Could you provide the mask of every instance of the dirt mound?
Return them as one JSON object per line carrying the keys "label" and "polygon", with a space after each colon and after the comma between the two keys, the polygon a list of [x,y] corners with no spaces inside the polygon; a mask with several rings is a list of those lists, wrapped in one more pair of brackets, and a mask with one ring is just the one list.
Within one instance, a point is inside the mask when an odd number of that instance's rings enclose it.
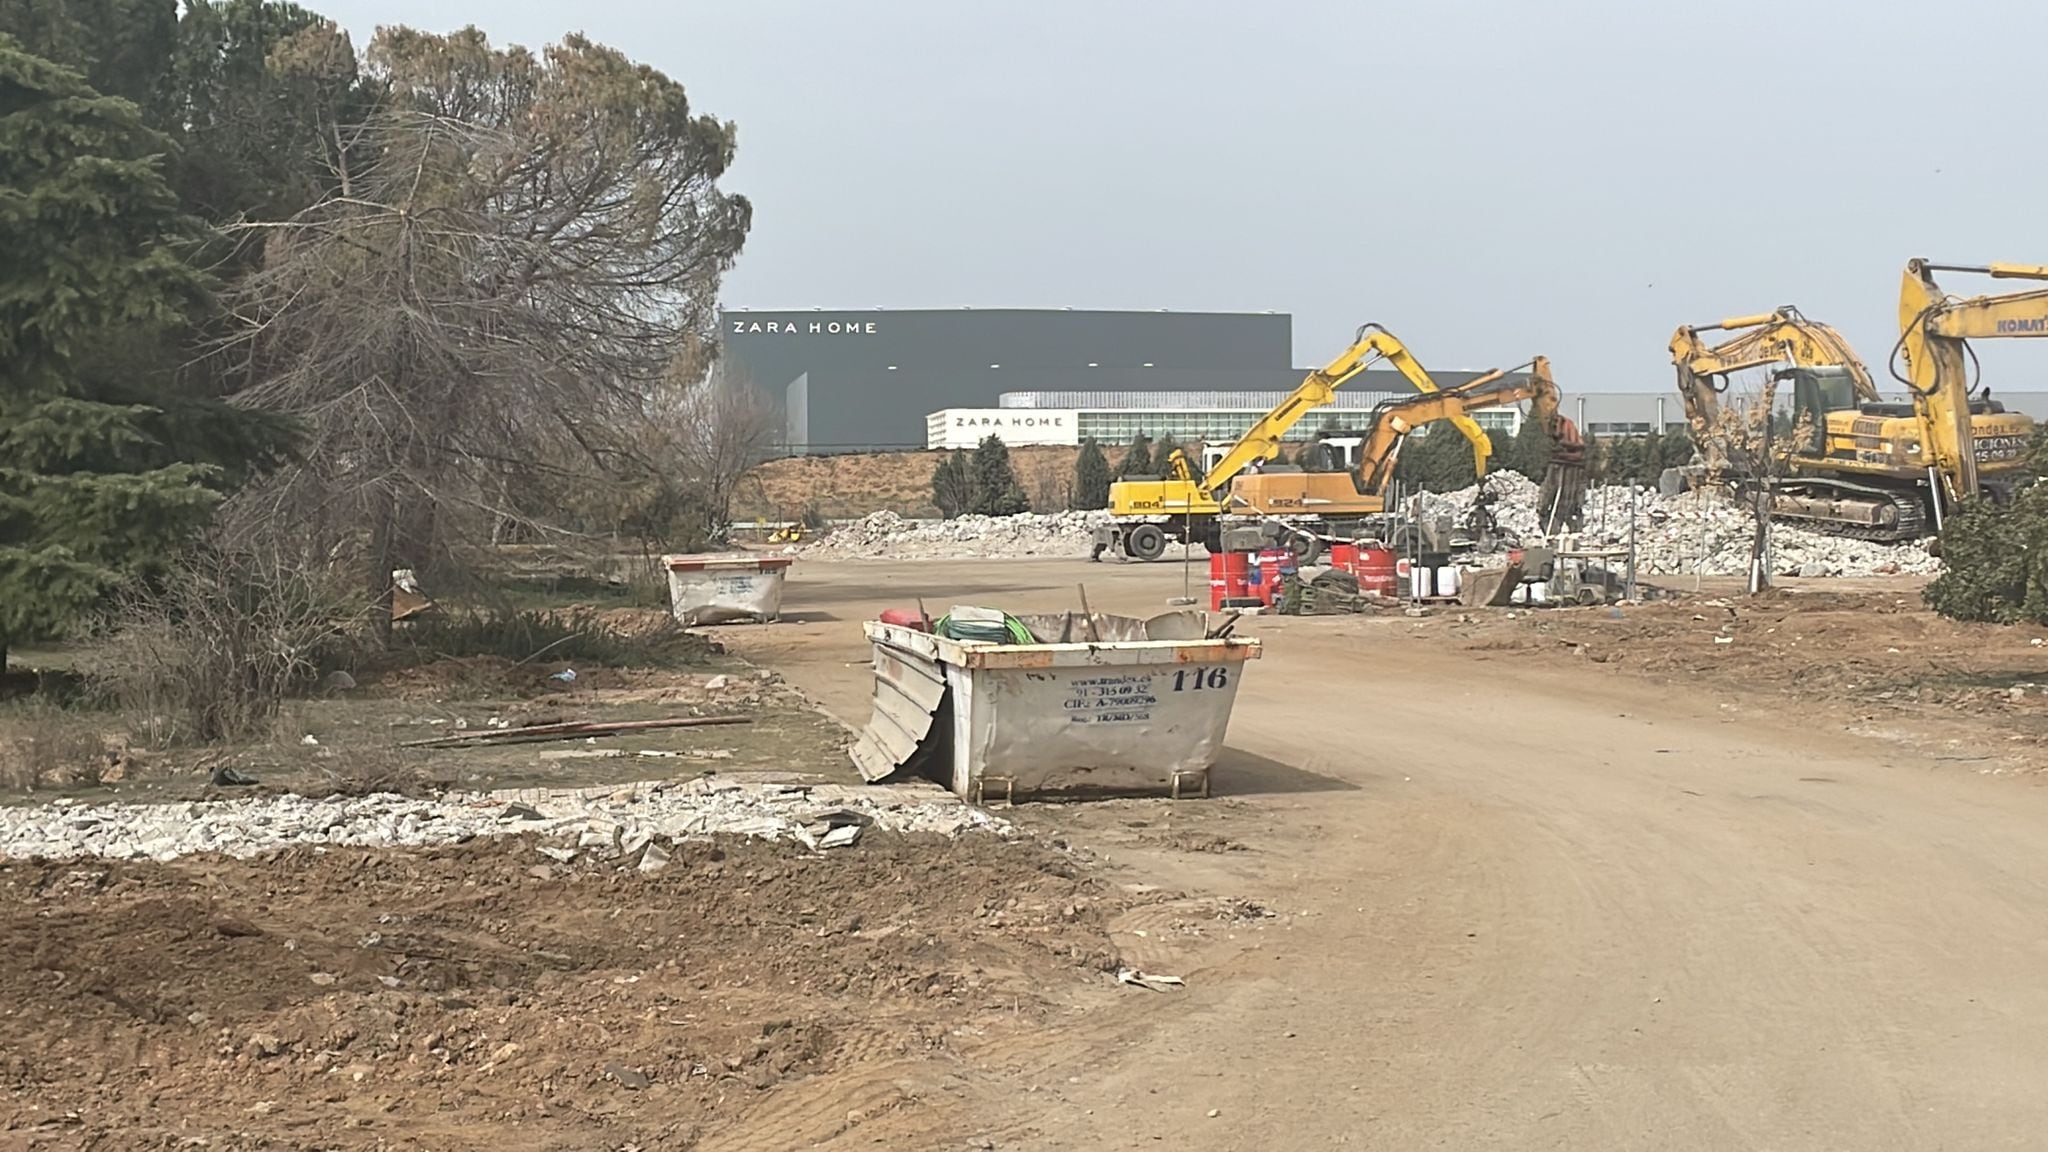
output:
{"label": "dirt mound", "polygon": [[749,843],[681,845],[666,872],[645,877],[604,865],[552,865],[529,840],[496,841],[422,855],[300,850],[258,862],[0,866],[0,945],[13,960],[0,968],[0,1131],[39,1133],[54,1147],[187,1147],[374,1148],[400,1142],[475,1147],[516,1129],[519,1147],[687,1147],[749,1110],[760,1090],[865,1060],[938,1046],[961,1016],[999,999],[1007,1012],[1040,1012],[1078,975],[1112,967],[1104,892],[1056,853],[1024,844],[872,836],[856,850],[814,857]]}
{"label": "dirt mound", "polygon": [[[931,478],[936,465],[946,453],[935,451],[901,451],[880,453],[797,456],[768,461],[749,472],[740,485],[733,513],[737,522],[798,520],[808,511],[836,520],[854,519],[876,511],[889,511],[909,517],[937,517],[940,511],[931,502]],[[1010,449],[1013,467],[1036,511],[1064,509],[1070,494],[1078,448],[1058,446],[1017,446]]]}

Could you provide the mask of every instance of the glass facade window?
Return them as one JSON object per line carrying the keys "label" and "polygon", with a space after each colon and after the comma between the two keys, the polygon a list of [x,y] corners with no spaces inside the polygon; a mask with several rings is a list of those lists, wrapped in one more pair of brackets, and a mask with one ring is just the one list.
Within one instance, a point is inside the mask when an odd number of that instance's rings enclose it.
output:
{"label": "glass facade window", "polygon": [[[1265,413],[1261,411],[1197,411],[1157,409],[1081,410],[1077,414],[1077,436],[1107,445],[1126,443],[1141,435],[1155,439],[1165,436],[1180,441],[1236,441]],[[1339,434],[1360,431],[1369,421],[1369,412],[1323,409],[1308,413],[1282,437],[1287,442],[1305,442],[1321,432]],[[1518,432],[1523,418],[1518,409],[1491,409],[1473,412],[1474,419],[1489,433],[1511,436]]]}

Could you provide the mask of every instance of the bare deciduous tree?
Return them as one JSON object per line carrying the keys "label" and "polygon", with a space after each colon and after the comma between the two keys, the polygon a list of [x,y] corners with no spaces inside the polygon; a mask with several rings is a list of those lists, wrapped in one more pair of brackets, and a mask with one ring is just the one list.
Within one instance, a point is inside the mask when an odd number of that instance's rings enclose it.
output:
{"label": "bare deciduous tree", "polygon": [[477,526],[515,520],[541,532],[561,527],[531,495],[583,477],[595,482],[631,456],[638,428],[673,416],[671,396],[696,394],[674,377],[702,363],[720,278],[742,246],[750,206],[716,186],[734,155],[734,127],[691,112],[680,84],[576,36],[540,53],[494,49],[475,28],[442,37],[401,28],[378,31],[367,64],[387,94],[359,131],[365,156],[328,197],[286,223],[262,225],[265,261],[237,291],[238,348],[252,380],[240,400],[300,416],[310,431],[303,464],[242,500],[241,519],[286,527],[316,558],[350,555],[371,593],[381,597],[396,566],[437,573],[450,563],[452,544]]}

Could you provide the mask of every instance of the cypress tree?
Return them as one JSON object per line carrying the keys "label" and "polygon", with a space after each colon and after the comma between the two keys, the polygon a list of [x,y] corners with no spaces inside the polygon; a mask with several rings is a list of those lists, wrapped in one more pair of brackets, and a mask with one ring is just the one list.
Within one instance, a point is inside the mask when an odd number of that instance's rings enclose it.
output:
{"label": "cypress tree", "polygon": [[1095,510],[1108,508],[1112,478],[1109,464],[1099,445],[1092,438],[1085,441],[1076,460],[1073,503],[1074,509]]}
{"label": "cypress tree", "polygon": [[1133,438],[1119,462],[1116,469],[1116,478],[1125,479],[1135,476],[1151,475],[1153,459],[1150,438],[1142,433]]}
{"label": "cypress tree", "polygon": [[997,436],[992,434],[983,439],[973,454],[971,465],[972,489],[970,509],[979,514],[997,516],[1016,514],[1030,510],[1029,498],[1015,475],[1006,444]]}
{"label": "cypress tree", "polygon": [[932,481],[933,502],[945,519],[954,518],[969,510],[972,500],[972,482],[965,453],[957,449],[944,454],[935,466]]}

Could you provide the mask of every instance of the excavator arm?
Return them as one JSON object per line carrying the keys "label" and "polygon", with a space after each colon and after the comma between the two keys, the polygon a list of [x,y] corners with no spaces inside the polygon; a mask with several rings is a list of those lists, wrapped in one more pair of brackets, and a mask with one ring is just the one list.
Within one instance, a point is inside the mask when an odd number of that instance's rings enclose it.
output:
{"label": "excavator arm", "polygon": [[[1220,495],[1234,477],[1256,460],[1271,460],[1279,454],[1283,436],[1311,410],[1330,404],[1337,389],[1379,360],[1387,361],[1422,394],[1439,393],[1436,384],[1404,344],[1378,324],[1367,323],[1358,330],[1351,346],[1323,367],[1312,371],[1292,393],[1260,418],[1202,478],[1202,491]],[[1471,442],[1484,470],[1484,460],[1491,455],[1491,444],[1480,425],[1461,413],[1450,419]],[[1480,380],[1498,379],[1499,372]]]}
{"label": "excavator arm", "polygon": [[[1729,375],[1748,369],[1780,364],[1802,367],[1841,367],[1847,370],[1858,402],[1873,402],[1881,399],[1873,379],[1845,338],[1833,327],[1805,318],[1796,307],[1787,305],[1767,314],[1733,317],[1711,324],[1679,327],[1668,345],[1677,374],[1677,386],[1695,442],[1706,456],[1709,471],[1719,474],[1729,467],[1729,452],[1720,423],[1720,396],[1726,389]],[[1700,334],[1719,330],[1736,334],[1719,344],[1709,346]],[[1765,382],[1764,404],[1768,409],[1775,383]]]}
{"label": "excavator arm", "polygon": [[1362,492],[1384,494],[1391,483],[1401,443],[1414,429],[1442,420],[1464,429],[1478,456],[1477,475],[1485,476],[1492,453],[1490,438],[1469,414],[1474,410],[1536,399],[1540,408],[1546,391],[1551,421],[1561,420],[1556,387],[1549,377],[1547,359],[1538,358],[1527,377],[1507,380],[1507,373],[1497,369],[1449,390],[1433,391],[1389,401],[1378,407],[1361,452],[1358,485]]}
{"label": "excavator arm", "polygon": [[1967,341],[1974,338],[2048,338],[2048,288],[1962,299],[1949,297],[1933,279],[1937,271],[1967,272],[1996,278],[2048,281],[2048,266],[1996,263],[1985,265],[1947,265],[1916,259],[1909,261],[1902,280],[1899,310],[1901,336],[1896,350],[1904,354],[1907,372],[1893,374],[1911,389],[1915,411],[1941,474],[1947,479],[1956,498],[1972,497],[1979,490],[1978,463],[1971,425]]}

